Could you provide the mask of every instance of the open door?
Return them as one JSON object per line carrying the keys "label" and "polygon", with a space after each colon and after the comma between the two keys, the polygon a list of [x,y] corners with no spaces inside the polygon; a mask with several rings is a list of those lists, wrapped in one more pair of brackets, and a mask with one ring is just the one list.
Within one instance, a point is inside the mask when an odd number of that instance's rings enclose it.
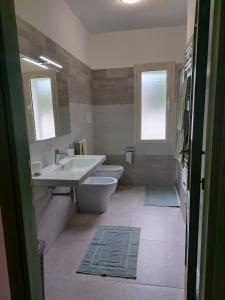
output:
{"label": "open door", "polygon": [[208,63],[207,95],[206,99],[208,106],[208,116],[206,132],[205,184],[203,208],[203,225],[201,255],[200,282],[200,300],[223,300],[225,297],[225,1],[219,0],[212,0],[210,35],[210,53]]}
{"label": "open door", "polygon": [[195,30],[193,40],[193,47],[191,91],[190,108],[189,133],[188,150],[186,148],[188,165],[188,190],[187,213],[187,253],[186,257],[187,271],[187,278],[186,294],[187,300],[192,300],[196,299],[197,287],[197,272],[199,231],[199,223],[200,201],[201,189],[203,189],[204,180],[201,178],[202,162],[202,156],[205,155],[204,150],[202,149],[204,121],[205,103],[206,80],[207,76],[208,45],[209,37],[210,7],[211,0],[197,0]]}
{"label": "open door", "polygon": [[0,151],[1,155],[0,162],[0,178],[1,190],[0,205],[2,217],[10,287],[11,297],[14,300],[42,300],[40,270],[36,232],[36,228],[34,210],[32,198],[32,193],[29,163],[29,150],[26,126],[23,95],[18,46],[14,5],[12,0],[1,0],[0,3]]}

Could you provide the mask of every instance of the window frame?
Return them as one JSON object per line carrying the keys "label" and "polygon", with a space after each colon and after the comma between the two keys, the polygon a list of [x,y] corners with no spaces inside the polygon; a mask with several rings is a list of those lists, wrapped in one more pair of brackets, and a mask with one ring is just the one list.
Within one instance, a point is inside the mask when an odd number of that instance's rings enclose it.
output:
{"label": "window frame", "polygon": [[[173,140],[172,123],[173,117],[173,111],[172,107],[174,102],[175,94],[175,62],[165,62],[161,63],[151,63],[139,64],[135,65],[134,76],[135,76],[134,89],[134,100],[135,122],[135,140],[136,144],[170,144]],[[141,96],[142,92],[141,87],[142,87],[141,80],[141,76],[142,72],[155,71],[162,71],[165,70],[168,72],[167,85],[166,113],[166,138],[162,140],[155,139],[145,140],[141,139],[141,120],[142,100]]]}

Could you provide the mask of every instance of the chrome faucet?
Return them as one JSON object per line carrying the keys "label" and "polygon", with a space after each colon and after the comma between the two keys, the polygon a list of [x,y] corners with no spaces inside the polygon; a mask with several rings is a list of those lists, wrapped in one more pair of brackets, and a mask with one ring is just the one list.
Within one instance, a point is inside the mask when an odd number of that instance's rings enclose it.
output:
{"label": "chrome faucet", "polygon": [[55,164],[58,165],[59,165],[60,157],[62,155],[64,155],[64,157],[68,154],[65,152],[60,152],[60,150],[59,149],[55,149]]}

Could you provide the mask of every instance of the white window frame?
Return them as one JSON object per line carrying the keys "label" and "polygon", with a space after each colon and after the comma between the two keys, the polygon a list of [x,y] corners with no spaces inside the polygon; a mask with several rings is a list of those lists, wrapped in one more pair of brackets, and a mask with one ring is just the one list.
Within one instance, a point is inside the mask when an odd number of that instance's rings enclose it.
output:
{"label": "white window frame", "polygon": [[[171,144],[173,140],[172,124],[173,114],[172,104],[174,103],[175,93],[175,62],[166,62],[164,63],[151,63],[141,64],[135,65],[135,70],[134,74],[135,78],[134,87],[134,100],[135,110],[134,108],[135,114],[135,141],[138,145],[138,143],[145,143],[152,144],[150,143],[159,144]],[[142,72],[153,71],[162,71],[166,70],[168,75],[167,84],[167,90],[166,113],[166,138],[162,140],[145,140],[141,139],[141,123],[142,99],[141,92],[142,94],[141,86],[142,88],[141,80],[141,76]]]}

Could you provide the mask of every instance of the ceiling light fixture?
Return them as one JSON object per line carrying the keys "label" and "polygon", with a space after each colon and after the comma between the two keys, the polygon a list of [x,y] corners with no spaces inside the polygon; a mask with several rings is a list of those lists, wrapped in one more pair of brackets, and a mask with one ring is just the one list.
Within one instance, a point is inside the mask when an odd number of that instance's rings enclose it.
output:
{"label": "ceiling light fixture", "polygon": [[52,59],[47,58],[44,56],[40,56],[40,58],[49,64],[51,64],[61,69],[63,68],[63,66],[59,64],[54,61],[50,60]]}
{"label": "ceiling light fixture", "polygon": [[23,60],[27,62],[31,63],[45,69],[48,69],[48,67],[39,62],[36,61],[25,57],[22,57]]}
{"label": "ceiling light fixture", "polygon": [[128,4],[134,4],[138,2],[140,0],[121,0],[121,2]]}

